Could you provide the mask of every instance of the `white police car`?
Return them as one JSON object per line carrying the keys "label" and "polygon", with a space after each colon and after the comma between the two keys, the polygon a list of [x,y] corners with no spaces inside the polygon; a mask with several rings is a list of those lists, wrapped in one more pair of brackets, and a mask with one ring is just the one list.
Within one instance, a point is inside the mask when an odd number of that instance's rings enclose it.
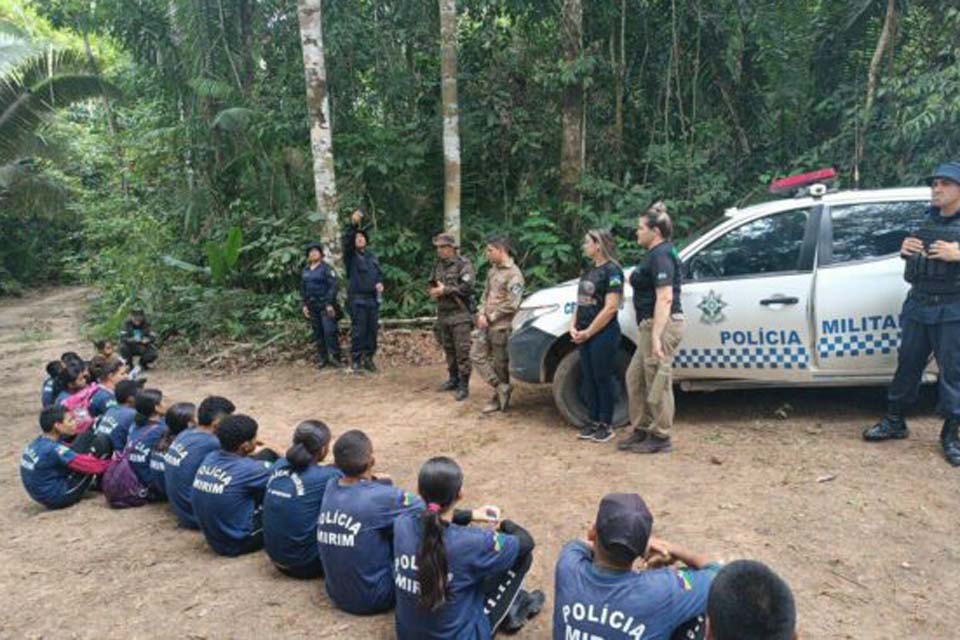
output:
{"label": "white police car", "polygon": [[[829,192],[819,180],[832,176],[821,171],[785,181],[777,187],[804,187],[804,195],[727,211],[721,222],[695,239],[680,251],[684,274],[682,302],[686,320],[685,335],[675,358],[674,378],[685,391],[768,386],[850,386],[887,384],[895,371],[899,332],[899,313],[907,290],[899,248],[906,234],[920,225],[931,196],[929,188],[906,188],[869,191]],[[537,292],[525,299],[514,321],[509,347],[511,375],[520,382],[552,383],[554,400],[563,417],[579,427],[586,418],[586,407],[580,395],[579,357],[567,333],[575,306],[576,280]],[[614,416],[615,425],[627,421],[626,395],[621,382],[636,340],[636,323],[629,284],[619,316],[623,337],[618,363],[621,385]],[[936,379],[932,365],[926,379]]]}

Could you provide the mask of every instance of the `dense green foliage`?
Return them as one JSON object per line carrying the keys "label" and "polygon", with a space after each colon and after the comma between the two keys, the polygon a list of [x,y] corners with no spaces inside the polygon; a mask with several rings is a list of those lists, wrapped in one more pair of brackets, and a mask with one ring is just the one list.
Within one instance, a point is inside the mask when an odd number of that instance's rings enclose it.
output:
{"label": "dense green foliage", "polygon": [[[654,197],[666,198],[681,234],[692,231],[728,206],[762,198],[768,180],[794,171],[836,165],[851,188],[857,140],[864,140],[860,187],[912,184],[942,158],[956,154],[960,131],[960,12],[943,2],[912,0],[897,3],[893,38],[880,59],[876,103],[865,109],[868,77],[888,3],[882,0],[761,2],[752,0],[636,0],[584,4],[584,52],[574,65],[561,62],[561,3],[524,0],[459,0],[459,91],[465,251],[477,258],[485,235],[504,230],[515,239],[524,270],[533,287],[574,275],[579,268],[579,236],[590,225],[614,226],[628,259],[637,257],[630,237],[636,214]],[[45,132],[63,153],[52,169],[70,179],[69,227],[58,227],[56,272],[79,272],[103,289],[108,331],[136,300],[152,311],[160,328],[194,336],[272,334],[274,324],[297,313],[296,287],[302,247],[316,231],[303,74],[296,5],[292,0],[47,0],[33,4],[58,34],[94,34],[106,77],[121,87],[124,97],[114,102],[116,136],[98,102],[62,113]],[[343,213],[363,205],[373,224],[373,246],[387,269],[386,315],[413,315],[430,309],[422,285],[430,260],[429,237],[442,225],[443,171],[440,106],[439,20],[436,0],[341,0],[325,3],[324,25],[338,187]],[[581,79],[585,86],[586,168],[580,208],[560,207],[558,193],[562,88]],[[26,281],[53,275],[24,270],[13,275]],[[3,252],[14,250],[4,235]]]}

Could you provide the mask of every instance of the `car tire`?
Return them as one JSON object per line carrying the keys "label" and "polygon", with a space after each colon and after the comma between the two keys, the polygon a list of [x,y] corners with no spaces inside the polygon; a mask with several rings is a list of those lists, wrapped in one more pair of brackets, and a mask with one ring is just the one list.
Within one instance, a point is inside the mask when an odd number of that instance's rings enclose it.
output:
{"label": "car tire", "polygon": [[[552,393],[556,407],[566,422],[576,428],[581,428],[588,420],[588,409],[582,394],[581,373],[579,349],[574,349],[563,357],[554,374]],[[629,420],[626,390],[624,382],[626,370],[632,354],[626,349],[622,348],[618,352],[616,366],[617,389],[613,417],[613,426],[618,427],[626,424]]]}

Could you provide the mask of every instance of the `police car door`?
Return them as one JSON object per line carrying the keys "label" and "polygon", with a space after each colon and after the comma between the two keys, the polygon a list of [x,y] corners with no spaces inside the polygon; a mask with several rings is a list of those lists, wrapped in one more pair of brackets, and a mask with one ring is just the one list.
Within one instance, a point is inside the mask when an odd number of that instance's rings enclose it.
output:
{"label": "police car door", "polygon": [[685,258],[685,279],[682,294],[683,307],[687,318],[685,335],[675,358],[677,379],[739,379],[796,382],[809,379],[810,349],[812,345],[810,303],[818,224],[822,206],[780,212],[745,220]]}
{"label": "police car door", "polygon": [[816,366],[819,376],[891,376],[895,369],[900,332],[899,313],[909,285],[903,279],[904,264],[899,255],[900,247],[909,230],[919,226],[929,202],[925,200],[831,205],[824,213],[815,289],[816,331]]}

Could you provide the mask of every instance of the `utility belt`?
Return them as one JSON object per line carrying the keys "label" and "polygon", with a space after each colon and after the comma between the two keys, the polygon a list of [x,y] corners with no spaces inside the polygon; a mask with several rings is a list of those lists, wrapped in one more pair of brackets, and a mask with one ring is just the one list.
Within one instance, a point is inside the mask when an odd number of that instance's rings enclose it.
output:
{"label": "utility belt", "polygon": [[[930,295],[949,295],[960,294],[960,263],[930,258],[923,254],[906,257],[904,276],[905,280],[913,285],[915,290]],[[947,227],[941,226],[927,226],[923,227],[911,235],[919,239],[923,244],[925,252],[929,252],[933,243],[938,241],[949,242],[960,242],[960,228],[952,225]]]}
{"label": "utility belt", "polygon": [[923,306],[936,306],[960,303],[960,292],[945,293],[936,293],[919,290],[915,286],[910,292],[909,299]]}

